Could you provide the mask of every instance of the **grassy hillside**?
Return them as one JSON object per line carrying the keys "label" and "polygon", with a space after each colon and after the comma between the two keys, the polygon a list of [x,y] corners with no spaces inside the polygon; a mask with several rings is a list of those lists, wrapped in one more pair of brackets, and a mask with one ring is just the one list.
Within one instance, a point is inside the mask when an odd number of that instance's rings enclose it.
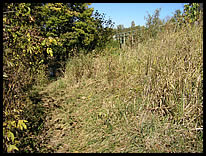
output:
{"label": "grassy hillside", "polygon": [[41,107],[49,108],[50,113],[44,118],[45,122],[43,130],[39,135],[42,141],[39,151],[44,152],[115,152],[131,153],[148,152],[203,152],[203,49],[203,31],[202,26],[197,26],[192,28],[188,27],[176,32],[170,31],[165,31],[159,34],[156,39],[152,39],[133,48],[120,49],[113,47],[108,48],[100,54],[89,54],[85,56],[79,56],[68,61],[64,76],[60,78],[46,87],[39,93],[42,97]]}

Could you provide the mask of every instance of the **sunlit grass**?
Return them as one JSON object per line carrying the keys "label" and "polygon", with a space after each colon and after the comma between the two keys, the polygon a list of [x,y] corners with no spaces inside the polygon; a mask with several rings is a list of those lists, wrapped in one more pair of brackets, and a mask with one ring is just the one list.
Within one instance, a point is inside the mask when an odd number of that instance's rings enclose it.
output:
{"label": "sunlit grass", "polygon": [[203,152],[203,114],[203,37],[202,26],[190,28],[186,27],[178,32],[160,33],[156,38],[144,43],[140,44],[134,49],[117,49],[108,48],[101,54],[97,55],[89,54],[85,56],[80,56],[72,59],[68,62],[64,76],[48,86],[45,90],[54,100],[53,102],[57,107],[46,120],[47,124],[44,126],[48,128],[47,136],[50,140],[47,143],[57,152],[98,152],[102,153],[107,152],[135,153],[172,152]]}

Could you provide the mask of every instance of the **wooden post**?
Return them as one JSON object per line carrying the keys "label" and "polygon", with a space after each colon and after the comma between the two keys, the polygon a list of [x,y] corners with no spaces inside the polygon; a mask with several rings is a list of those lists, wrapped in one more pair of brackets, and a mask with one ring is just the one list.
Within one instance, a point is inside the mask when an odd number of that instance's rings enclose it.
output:
{"label": "wooden post", "polygon": [[122,45],[124,45],[124,40],[125,40],[124,36],[124,32],[122,35]]}
{"label": "wooden post", "polygon": [[121,45],[121,36],[122,35],[118,34],[118,39],[120,46],[120,48],[122,48]]}

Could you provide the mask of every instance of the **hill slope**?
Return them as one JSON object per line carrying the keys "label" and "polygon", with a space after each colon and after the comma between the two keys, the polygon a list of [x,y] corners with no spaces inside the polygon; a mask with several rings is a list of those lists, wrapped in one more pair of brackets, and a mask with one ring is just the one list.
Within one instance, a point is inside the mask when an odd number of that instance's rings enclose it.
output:
{"label": "hill slope", "polygon": [[43,144],[55,152],[131,152],[203,152],[203,133],[202,129],[203,123],[203,82],[203,36],[202,27],[198,27],[186,28],[177,32],[170,32],[166,31],[162,33],[154,40],[152,39],[145,43],[141,43],[135,49],[127,49],[107,48],[103,54],[82,56],[71,59],[68,63],[64,77],[60,78],[46,87],[41,93],[44,107],[53,108],[45,120],[44,130],[40,135],[43,139]]}

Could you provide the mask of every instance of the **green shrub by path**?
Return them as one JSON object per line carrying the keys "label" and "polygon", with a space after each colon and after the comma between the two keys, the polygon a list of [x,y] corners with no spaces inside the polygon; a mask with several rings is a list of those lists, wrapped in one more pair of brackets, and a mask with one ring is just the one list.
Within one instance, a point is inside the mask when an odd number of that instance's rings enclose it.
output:
{"label": "green shrub by path", "polygon": [[[89,3],[3,3],[3,100],[3,152],[21,152],[21,142],[24,132],[27,136],[28,126],[32,125],[25,118],[23,110],[30,108],[33,103],[38,104],[33,101],[31,102],[28,95],[34,86],[37,85],[40,89],[49,83],[47,76],[47,68],[52,67],[57,68],[64,65],[65,60],[75,55],[79,55],[80,51],[84,51],[84,53],[92,52],[96,47],[103,48],[111,38],[112,30],[111,28],[113,24],[111,20],[106,20],[105,17],[97,12],[93,13],[94,9],[88,7]],[[63,88],[64,84],[60,83],[58,88]],[[37,121],[35,117],[34,122],[36,123]],[[105,28],[102,24],[106,24]],[[59,71],[55,73],[58,75]]]}

